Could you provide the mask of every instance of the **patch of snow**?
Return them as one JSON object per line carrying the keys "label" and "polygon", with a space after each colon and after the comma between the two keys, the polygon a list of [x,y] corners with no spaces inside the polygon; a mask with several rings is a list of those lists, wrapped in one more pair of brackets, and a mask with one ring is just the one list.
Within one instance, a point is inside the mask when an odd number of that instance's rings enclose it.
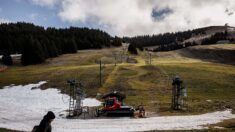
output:
{"label": "patch of snow", "polygon": [[218,129],[224,129],[224,127],[216,126],[213,128]]}
{"label": "patch of snow", "polygon": [[44,81],[42,81],[37,84],[30,84],[22,86],[23,85],[13,86],[7,86],[0,90],[0,105],[1,103],[0,112],[0,127],[7,128],[11,127],[9,128],[16,129],[25,131],[29,131],[32,127],[34,125],[38,124],[45,113],[50,110],[55,112],[58,113],[63,109],[67,109],[67,104],[64,104],[61,100],[62,94],[56,89],[50,89],[46,90],[36,89],[32,90],[30,89],[34,87],[38,87],[41,85],[47,83]]}
{"label": "patch of snow", "polygon": [[[8,86],[3,88],[5,89],[0,89],[0,128],[5,128],[24,131],[31,131],[34,125],[38,125],[40,121],[47,112],[48,111],[53,111],[56,115],[56,119],[52,123],[53,131],[60,132],[86,132],[84,131],[93,132],[103,132],[138,131],[161,130],[180,130],[201,129],[206,128],[205,125],[210,124],[214,124],[221,121],[225,119],[235,118],[235,115],[232,114],[230,110],[216,112],[199,115],[183,116],[166,116],[154,117],[139,119],[124,118],[106,119],[67,119],[58,115],[62,114],[66,114],[65,110],[68,108],[68,103],[64,102],[64,100],[68,100],[69,96],[60,93],[60,91],[56,89],[49,89],[45,90],[37,89],[31,90],[32,87],[38,87],[46,82],[44,81],[37,84],[31,84],[23,86],[22,85],[16,86]],[[91,98],[87,98],[82,101],[85,106],[96,106],[100,104],[100,102]]]}
{"label": "patch of snow", "polygon": [[21,57],[23,55],[21,54],[11,54],[11,57]]}
{"label": "patch of snow", "polygon": [[[21,54],[11,54],[10,56],[14,58],[19,58],[23,55]],[[3,56],[4,55],[0,55],[0,60]]]}
{"label": "patch of snow", "polygon": [[93,98],[86,98],[83,100],[82,101],[83,106],[93,107],[98,106],[102,105],[101,104],[101,102]]}

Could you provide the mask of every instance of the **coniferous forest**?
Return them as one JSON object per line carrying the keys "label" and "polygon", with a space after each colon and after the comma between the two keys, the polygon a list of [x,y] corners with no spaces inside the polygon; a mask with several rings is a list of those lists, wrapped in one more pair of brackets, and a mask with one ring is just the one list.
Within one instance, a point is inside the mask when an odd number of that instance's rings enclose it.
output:
{"label": "coniferous forest", "polygon": [[88,49],[100,49],[104,47],[119,46],[121,45],[121,40],[117,37],[113,38],[107,33],[103,31],[97,29],[93,29],[73,27],[61,29],[53,28],[46,28],[34,25],[30,23],[19,22],[17,23],[0,24],[0,55],[13,54],[17,53],[22,55],[21,59],[21,63],[24,65],[36,64],[44,62],[48,58],[56,57],[63,54],[70,53],[75,53],[79,50]]}
{"label": "coniferous forest", "polygon": [[143,50],[144,47],[153,46],[159,46],[153,51],[169,51],[183,48],[200,44],[204,45],[213,44],[220,40],[228,40],[231,42],[235,41],[234,40],[233,38],[230,38],[226,35],[228,35],[226,31],[222,32],[218,32],[214,34],[207,38],[202,39],[200,42],[200,43],[193,41],[189,41],[185,42],[185,40],[192,38],[194,36],[198,36],[196,35],[202,36],[207,35],[206,31],[209,27],[207,28],[202,28],[191,30],[180,32],[171,33],[167,33],[155,35],[147,35],[132,37],[124,37],[123,40],[124,42],[128,42],[133,47],[140,48],[138,49]]}
{"label": "coniferous forest", "polygon": [[[178,48],[183,48],[178,45],[181,41],[182,42],[187,39],[191,38],[194,33],[196,35],[201,34],[205,34],[207,33],[203,30],[205,29],[199,29],[195,30],[190,30],[182,32],[171,33],[167,33],[154,35],[146,35],[133,37],[129,38],[130,37],[124,37],[123,40],[130,43],[130,44],[136,46],[134,47],[140,48],[150,46],[155,46],[157,45],[163,48],[159,49],[161,51],[167,50],[169,47],[169,50],[173,50],[173,46],[175,48],[180,47]],[[172,45],[172,47],[168,46],[171,45]]]}
{"label": "coniferous forest", "polygon": [[[44,62],[48,58],[57,57],[57,56],[68,53],[75,53],[79,50],[88,49],[100,49],[104,47],[121,46],[122,42],[130,43],[129,51],[136,51],[131,49],[140,48],[138,49],[142,50],[146,47],[151,46],[159,46],[153,51],[167,51],[179,49],[186,47],[195,45],[200,44],[204,45],[207,44],[213,44],[220,40],[228,40],[232,42],[235,40],[227,37],[227,32],[219,32],[214,34],[207,38],[201,40],[200,43],[193,41],[189,41],[185,42],[185,40],[189,39],[194,36],[201,35],[207,35],[206,32],[207,28],[202,28],[181,32],[171,33],[167,33],[155,35],[148,35],[132,37],[124,37],[121,39],[117,37],[112,37],[107,33],[98,29],[81,28],[75,27],[65,28],[61,29],[53,28],[46,28],[29,23],[19,22],[17,23],[10,23],[0,24],[0,55],[2,55],[6,58],[11,54],[16,54],[14,53],[22,54],[21,63],[24,65],[36,64]],[[135,54],[135,52],[130,52]]]}

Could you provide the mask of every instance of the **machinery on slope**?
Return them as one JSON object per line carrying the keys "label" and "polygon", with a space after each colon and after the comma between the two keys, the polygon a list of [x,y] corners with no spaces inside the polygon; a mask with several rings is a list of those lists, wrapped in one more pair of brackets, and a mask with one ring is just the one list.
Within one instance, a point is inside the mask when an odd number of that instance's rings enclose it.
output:
{"label": "machinery on slope", "polygon": [[135,109],[132,106],[128,106],[124,105],[123,101],[126,97],[125,95],[115,91],[113,92],[112,92],[103,96],[102,99],[104,99],[103,107],[96,110],[96,115],[97,117],[102,116],[128,116],[130,117],[134,116]]}

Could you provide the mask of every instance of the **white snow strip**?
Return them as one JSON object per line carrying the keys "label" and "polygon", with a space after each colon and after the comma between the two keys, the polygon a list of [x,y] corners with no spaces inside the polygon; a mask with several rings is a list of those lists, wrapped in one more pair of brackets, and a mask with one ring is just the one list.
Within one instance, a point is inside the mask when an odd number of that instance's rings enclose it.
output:
{"label": "white snow strip", "polygon": [[[56,119],[52,122],[53,131],[60,132],[101,132],[120,132],[137,131],[160,130],[183,130],[198,129],[202,129],[207,128],[202,125],[213,124],[219,122],[225,119],[235,118],[235,115],[231,114],[231,110],[222,111],[211,113],[204,114],[200,115],[184,116],[171,116],[153,117],[141,119],[121,118],[117,119],[88,119],[84,120],[80,119],[66,119],[59,116],[59,114],[64,113],[68,106],[68,101],[69,97],[60,93],[57,89],[51,89],[43,90],[37,89],[31,90],[32,87],[38,87],[46,82],[44,81],[37,84],[31,84],[23,86],[12,86],[4,87],[4,89],[0,89],[0,128],[5,128],[24,131],[31,131],[34,125],[38,125],[43,116],[49,111],[53,111],[56,115]],[[94,99],[90,98],[86,98],[83,102],[84,106],[95,106],[100,105],[100,102]]]}
{"label": "white snow strip", "polygon": [[[19,58],[23,55],[21,54],[11,54],[10,56],[16,58],[14,57]],[[4,55],[0,55],[0,60],[3,56]]]}
{"label": "white snow strip", "polygon": [[84,98],[86,99],[82,100],[82,105],[84,106],[93,107],[101,105],[101,102],[93,98]]}

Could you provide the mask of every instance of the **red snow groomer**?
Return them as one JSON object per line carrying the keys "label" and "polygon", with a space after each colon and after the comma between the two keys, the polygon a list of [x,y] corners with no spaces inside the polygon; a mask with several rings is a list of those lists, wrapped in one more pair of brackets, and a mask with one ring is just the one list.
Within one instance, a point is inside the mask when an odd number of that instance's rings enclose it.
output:
{"label": "red snow groomer", "polygon": [[126,97],[125,95],[115,91],[114,92],[107,94],[102,97],[102,99],[104,99],[103,107],[99,109],[96,110],[96,116],[98,117],[102,115],[105,116],[134,116],[134,111],[135,111],[133,107],[124,105],[123,101]]}

